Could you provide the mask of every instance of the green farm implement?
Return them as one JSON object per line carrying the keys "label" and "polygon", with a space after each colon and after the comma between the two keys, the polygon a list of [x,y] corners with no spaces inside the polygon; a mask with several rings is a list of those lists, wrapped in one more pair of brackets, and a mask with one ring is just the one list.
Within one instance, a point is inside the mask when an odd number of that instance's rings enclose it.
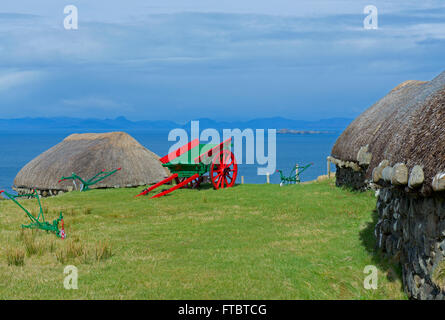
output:
{"label": "green farm implement", "polygon": [[292,169],[291,170],[288,176],[285,176],[282,171],[283,170],[278,170],[276,171],[280,173],[280,180],[281,178],[280,186],[282,186],[286,184],[298,183],[302,182],[300,180],[300,175],[311,166],[314,164],[312,163],[309,164],[305,166],[299,166],[298,164]]}
{"label": "green farm implement", "polygon": [[160,159],[163,166],[169,169],[172,174],[171,176],[142,191],[138,196],[146,195],[147,194],[160,186],[175,180],[176,184],[169,189],[153,195],[151,198],[158,198],[180,188],[198,188],[204,179],[204,175],[208,173],[209,177],[214,189],[221,189],[234,186],[238,169],[234,154],[231,151],[232,139],[230,138],[219,144],[200,144],[199,139],[196,139],[181,147]]}
{"label": "green farm implement", "polygon": [[75,181],[78,180],[81,182],[80,191],[86,191],[90,190],[90,186],[91,186],[100,182],[112,175],[121,170],[121,168],[117,169],[109,172],[107,172],[103,170],[91,178],[87,180],[83,179],[78,175],[74,173],[72,173],[72,175],[68,177],[62,177],[59,181],[59,183],[66,180],[73,180],[73,182],[76,188],[77,188]]}
{"label": "green farm implement", "polygon": [[[22,226],[22,228],[35,229],[40,229],[49,232],[55,233],[58,238],[64,239],[66,237],[62,212],[60,212],[60,216],[51,223],[45,221],[43,209],[40,201],[39,196],[34,189],[32,194],[14,195],[10,194],[5,191],[0,191],[0,194],[4,193],[7,197],[20,207],[27,215],[31,222],[28,224]],[[36,198],[39,206],[39,213],[36,217],[28,210],[20,204],[17,200],[19,198]],[[61,227],[59,230],[59,223],[61,223]]]}

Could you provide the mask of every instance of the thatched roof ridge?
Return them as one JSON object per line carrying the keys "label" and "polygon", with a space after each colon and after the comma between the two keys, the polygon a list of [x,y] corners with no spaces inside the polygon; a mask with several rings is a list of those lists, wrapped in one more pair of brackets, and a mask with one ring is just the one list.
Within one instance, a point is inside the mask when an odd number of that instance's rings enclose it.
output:
{"label": "thatched roof ridge", "polygon": [[398,90],[408,86],[421,85],[427,83],[427,81],[409,80],[407,80],[398,85],[393,89],[389,92],[393,92],[398,91]]}
{"label": "thatched roof ridge", "polygon": [[42,190],[68,190],[73,186],[72,181],[57,182],[63,176],[69,176],[74,172],[83,178],[89,178],[102,170],[110,171],[121,167],[122,170],[92,187],[101,188],[138,186],[157,182],[168,176],[168,172],[162,167],[158,156],[144,147],[131,136],[123,132],[72,134],[60,143],[46,151],[28,163],[17,175],[14,181],[15,188],[34,188]]}
{"label": "thatched roof ridge", "polygon": [[369,178],[373,170],[382,160],[387,159],[391,165],[398,163],[405,163],[410,170],[416,165],[423,166],[425,173],[425,184],[430,186],[433,178],[439,171],[445,171],[445,71],[430,82],[413,81],[407,81],[393,89],[389,94],[372,106],[351,123],[338,139],[332,150],[332,157],[347,161],[357,161],[357,155],[361,147],[368,145],[368,149],[372,155],[372,160],[365,175]]}

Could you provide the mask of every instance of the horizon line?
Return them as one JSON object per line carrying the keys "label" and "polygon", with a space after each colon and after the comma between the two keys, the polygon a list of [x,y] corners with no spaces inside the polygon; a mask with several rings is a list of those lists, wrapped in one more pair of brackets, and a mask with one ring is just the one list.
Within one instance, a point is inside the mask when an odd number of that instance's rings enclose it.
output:
{"label": "horizon line", "polygon": [[40,116],[32,117],[26,116],[28,117],[2,118],[0,120],[32,120],[43,119],[47,120],[56,119],[62,119],[85,120],[98,120],[102,121],[111,120],[115,121],[118,120],[133,122],[162,122],[166,121],[176,123],[187,123],[193,121],[197,121],[208,120],[218,122],[226,122],[230,123],[237,122],[245,122],[257,120],[261,120],[280,119],[285,120],[296,121],[315,122],[320,121],[337,119],[348,120],[355,119],[352,117],[336,117],[320,118],[316,120],[295,119],[286,117],[278,116],[263,117],[253,118],[242,120],[219,120],[212,118],[206,117],[198,118],[194,118],[186,120],[157,119],[155,120],[148,119],[136,120],[131,120],[124,116],[119,116],[112,118],[84,117],[59,116],[49,117]]}

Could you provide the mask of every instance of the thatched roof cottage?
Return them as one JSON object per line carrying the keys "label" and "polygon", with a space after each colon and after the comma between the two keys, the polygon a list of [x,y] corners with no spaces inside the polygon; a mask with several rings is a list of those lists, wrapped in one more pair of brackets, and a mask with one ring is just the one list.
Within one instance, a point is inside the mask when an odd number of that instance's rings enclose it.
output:
{"label": "thatched roof cottage", "polygon": [[[386,96],[360,115],[343,133],[337,141],[332,151],[332,155],[335,159],[357,163],[365,169],[364,177],[370,180],[374,170],[384,159],[392,165],[403,162],[410,171],[417,165],[423,166],[424,180],[421,184],[417,182],[422,189],[422,193],[428,194],[439,189],[445,188],[445,182],[433,185],[433,179],[445,169],[445,111],[444,107],[445,87],[445,72],[429,82],[413,81],[407,81],[395,88]],[[379,169],[375,180],[379,179],[381,174]],[[365,157],[369,152],[369,164]],[[360,154],[362,159],[357,158]],[[439,183],[441,178],[437,177]]]}
{"label": "thatched roof cottage", "polygon": [[123,132],[72,134],[58,144],[37,157],[24,166],[14,179],[14,189],[20,193],[27,193],[31,189],[36,189],[43,196],[55,195],[59,193],[73,190],[73,184],[70,180],[59,183],[59,179],[63,176],[70,176],[73,172],[84,178],[90,178],[102,170],[110,171],[121,167],[122,170],[99,183],[91,188],[135,187],[158,182],[168,176],[168,172],[162,166],[157,155],[145,148],[131,136]]}
{"label": "thatched roof cottage", "polygon": [[407,81],[393,89],[390,93],[359,116],[343,133],[337,141],[328,160],[337,165],[337,185],[348,185],[357,189],[365,189],[371,183],[378,188],[377,208],[379,216],[375,229],[378,247],[389,256],[399,259],[402,266],[404,286],[410,297],[421,299],[445,298],[445,283],[438,279],[437,274],[445,270],[445,105],[445,71],[429,82]]}

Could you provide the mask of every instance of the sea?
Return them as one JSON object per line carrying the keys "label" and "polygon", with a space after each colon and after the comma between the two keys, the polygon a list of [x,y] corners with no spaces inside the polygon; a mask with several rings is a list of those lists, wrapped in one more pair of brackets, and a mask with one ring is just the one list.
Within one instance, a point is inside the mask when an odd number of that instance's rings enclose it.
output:
{"label": "sea", "polygon": [[[286,176],[293,172],[296,164],[303,165],[314,163],[300,177],[302,181],[309,181],[327,173],[326,159],[341,132],[336,133],[298,134],[276,134],[276,169],[282,169]],[[40,132],[0,132],[0,190],[12,191],[14,178],[23,166],[43,152],[60,142],[67,136],[72,133],[67,131]],[[161,157],[167,154],[174,141],[168,141],[168,131],[137,131],[133,132],[125,130],[144,146]],[[253,164],[239,164],[237,182],[241,183],[241,176],[244,176],[244,183],[257,184],[266,183],[266,176],[258,174],[257,169],[265,165]],[[279,173],[273,173],[270,177],[270,183],[279,184],[280,180]],[[334,167],[330,170],[335,171]]]}

